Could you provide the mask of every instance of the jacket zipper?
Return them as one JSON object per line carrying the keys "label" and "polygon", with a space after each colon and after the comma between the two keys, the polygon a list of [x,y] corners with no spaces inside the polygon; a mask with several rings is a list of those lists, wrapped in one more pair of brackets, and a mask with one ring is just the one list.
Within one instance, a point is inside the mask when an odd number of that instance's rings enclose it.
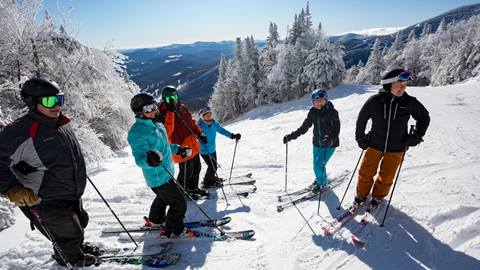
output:
{"label": "jacket zipper", "polygon": [[385,142],[384,148],[384,152],[387,152],[387,148],[389,135],[390,130],[391,118],[391,114],[392,106],[395,96],[392,96],[392,98],[390,102],[389,112],[388,116],[387,125],[387,130]]}

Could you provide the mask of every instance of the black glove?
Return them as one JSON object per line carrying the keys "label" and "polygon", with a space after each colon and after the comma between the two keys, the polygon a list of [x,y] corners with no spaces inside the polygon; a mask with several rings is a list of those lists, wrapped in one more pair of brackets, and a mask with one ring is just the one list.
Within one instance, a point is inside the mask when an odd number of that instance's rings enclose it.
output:
{"label": "black glove", "polygon": [[175,154],[182,156],[180,157],[184,158],[188,156],[191,156],[192,154],[192,150],[188,147],[179,147],[179,149],[177,153]]}
{"label": "black glove", "polygon": [[329,138],[329,135],[324,135],[321,140],[321,147],[331,147],[333,145],[333,141]]}
{"label": "black glove", "polygon": [[406,140],[406,146],[410,146],[412,147],[417,145],[423,141],[423,139],[415,134],[408,134]]}
{"label": "black glove", "polygon": [[370,145],[368,137],[368,135],[364,135],[364,136],[357,138],[356,139],[358,145],[361,149],[366,150]]}
{"label": "black glove", "polygon": [[241,139],[241,134],[237,133],[238,134],[233,134],[232,132],[231,136],[231,140],[232,139],[238,140],[237,141]]}
{"label": "black glove", "polygon": [[201,143],[206,144],[208,143],[207,137],[203,134],[202,134],[198,136],[198,140],[199,139]]}
{"label": "black glove", "polygon": [[147,161],[148,163],[151,167],[155,167],[159,166],[163,159],[163,155],[159,151],[155,150],[149,150],[151,151],[147,151]]}
{"label": "black glove", "polygon": [[283,138],[283,143],[285,144],[292,140],[293,140],[293,138],[292,134],[287,134],[289,135],[285,135]]}

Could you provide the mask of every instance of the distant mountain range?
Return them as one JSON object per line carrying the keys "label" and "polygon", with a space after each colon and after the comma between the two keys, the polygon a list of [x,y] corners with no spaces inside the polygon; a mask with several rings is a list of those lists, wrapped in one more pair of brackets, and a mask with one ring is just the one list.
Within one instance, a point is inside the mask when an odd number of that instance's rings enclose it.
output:
{"label": "distant mountain range", "polygon": [[[126,64],[128,72],[132,80],[136,82],[140,87],[159,96],[162,88],[167,85],[182,86],[181,99],[193,110],[197,109],[207,103],[218,75],[218,65],[221,53],[228,59],[234,54],[235,41],[224,41],[220,42],[196,42],[192,44],[173,44],[168,46],[153,48],[122,50],[121,52],[130,58]],[[368,58],[371,48],[376,38],[380,39],[383,46],[388,46],[393,42],[398,28],[405,42],[410,31],[414,30],[417,36],[420,35],[425,24],[430,24],[434,32],[443,18],[447,23],[467,19],[474,15],[480,14],[480,4],[473,4],[454,9],[432,18],[408,27],[392,28],[379,28],[353,32],[329,37],[331,41],[343,47],[345,51],[344,61],[347,67],[357,64],[361,59],[365,64]],[[264,41],[257,41],[257,46],[261,48],[266,45]],[[391,33],[383,35],[378,33]]]}

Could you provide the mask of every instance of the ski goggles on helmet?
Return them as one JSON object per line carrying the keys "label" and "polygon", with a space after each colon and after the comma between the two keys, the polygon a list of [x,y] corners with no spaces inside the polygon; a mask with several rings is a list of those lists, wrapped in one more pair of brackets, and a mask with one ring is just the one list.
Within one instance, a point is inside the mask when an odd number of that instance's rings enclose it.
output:
{"label": "ski goggles on helmet", "polygon": [[63,106],[64,102],[64,94],[62,93],[60,93],[54,96],[50,96],[40,97],[39,99],[39,103],[44,107],[49,109],[55,107],[56,105]]}
{"label": "ski goggles on helmet", "polygon": [[167,97],[165,97],[165,101],[168,105],[169,104],[173,102],[177,102],[178,100],[179,99],[177,94],[172,95]]}
{"label": "ski goggles on helmet", "polygon": [[317,90],[312,93],[311,98],[313,101],[319,99],[327,99],[328,97],[326,91],[321,90]]}
{"label": "ski goggles on helmet", "polygon": [[392,83],[396,81],[400,81],[401,82],[405,81],[414,80],[414,76],[413,72],[409,71],[404,71],[397,76],[392,78],[381,80],[381,84],[387,84]]}
{"label": "ski goggles on helmet", "polygon": [[150,104],[144,105],[142,109],[144,113],[148,113],[158,110],[157,104],[156,103],[152,103]]}

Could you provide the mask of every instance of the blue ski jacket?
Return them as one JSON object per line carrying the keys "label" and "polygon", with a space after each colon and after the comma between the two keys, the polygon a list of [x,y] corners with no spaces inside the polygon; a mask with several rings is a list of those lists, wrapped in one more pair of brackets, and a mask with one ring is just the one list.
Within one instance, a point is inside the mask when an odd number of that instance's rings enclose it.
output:
{"label": "blue ski jacket", "polygon": [[[147,185],[152,188],[160,186],[168,182],[172,178],[169,174],[174,175],[174,165],[172,159],[172,153],[177,153],[179,149],[178,144],[169,144],[169,143],[165,128],[163,124],[147,119],[136,118],[134,123],[128,133],[128,143],[130,144],[136,164],[142,169]],[[163,157],[162,164],[169,170],[170,174],[166,172],[162,166],[154,167],[150,166],[147,161],[147,151],[156,150],[162,153]]]}
{"label": "blue ski jacket", "polygon": [[232,133],[223,128],[219,123],[214,120],[213,119],[212,123],[208,124],[200,118],[197,122],[200,127],[201,128],[203,133],[207,138],[207,144],[200,143],[200,151],[201,155],[208,155],[213,153],[216,152],[216,134],[217,132],[231,139]]}

